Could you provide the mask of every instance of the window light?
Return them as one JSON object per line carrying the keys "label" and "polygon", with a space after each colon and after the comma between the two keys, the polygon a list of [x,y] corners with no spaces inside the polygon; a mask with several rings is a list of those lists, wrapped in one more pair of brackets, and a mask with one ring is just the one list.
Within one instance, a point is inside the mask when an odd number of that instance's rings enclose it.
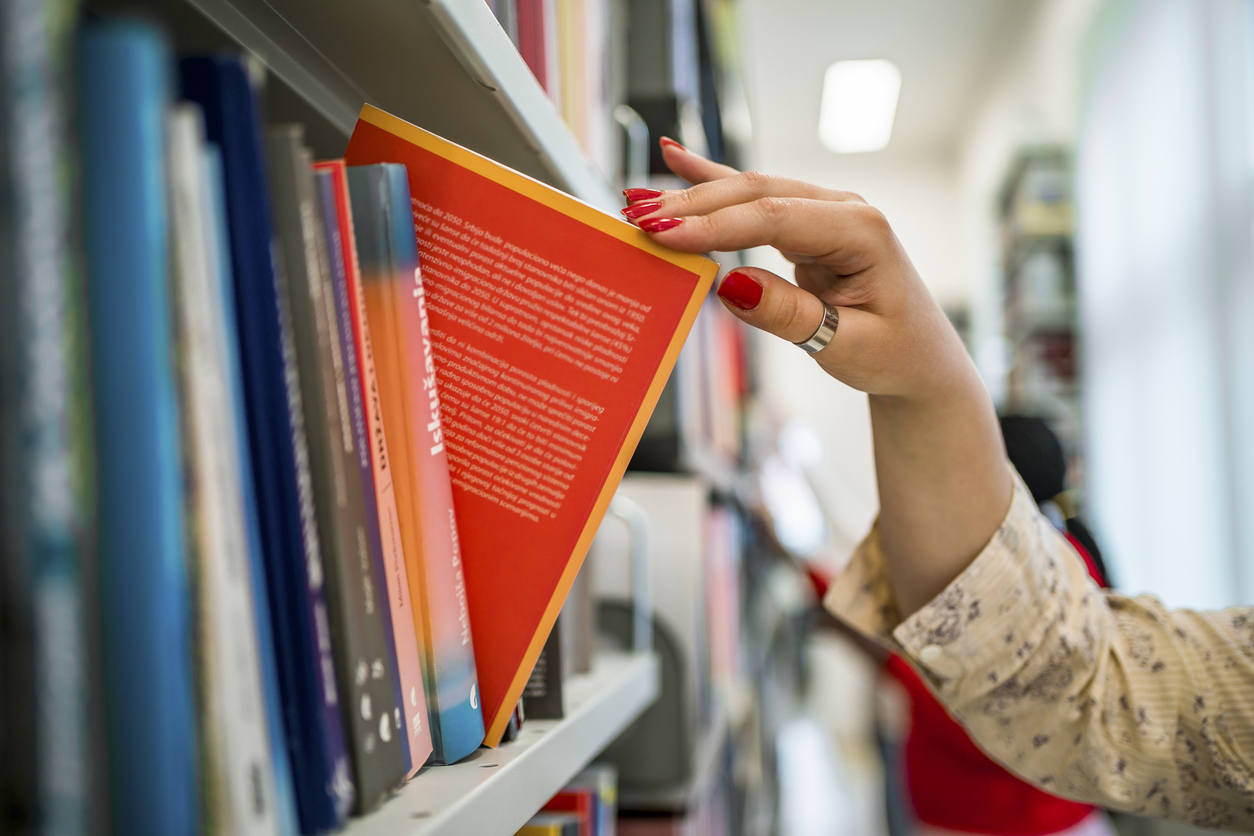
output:
{"label": "window light", "polygon": [[894,63],[885,59],[839,61],[830,65],[825,72],[819,122],[819,138],[824,147],[836,153],[878,152],[889,144],[901,82],[901,73]]}

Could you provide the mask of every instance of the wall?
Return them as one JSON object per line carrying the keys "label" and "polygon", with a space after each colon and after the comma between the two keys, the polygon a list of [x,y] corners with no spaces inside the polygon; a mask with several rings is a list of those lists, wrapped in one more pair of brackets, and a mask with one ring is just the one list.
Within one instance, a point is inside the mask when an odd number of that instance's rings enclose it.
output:
{"label": "wall", "polygon": [[1249,5],[1235,0],[1148,0],[1107,3],[1094,29],[1086,75],[1088,82],[1077,148],[1078,281],[1085,348],[1084,363],[1088,497],[1095,529],[1108,546],[1120,585],[1130,591],[1151,591],[1171,606],[1215,608],[1253,601],[1254,534],[1247,510],[1254,501],[1254,385],[1248,372],[1254,356],[1249,324],[1254,312],[1252,174],[1249,128],[1254,21]]}
{"label": "wall", "polygon": [[1250,195],[1250,55],[1254,32],[1248,5],[1232,0],[1043,0],[993,77],[961,145],[958,178],[965,269],[972,278],[973,352],[996,401],[1004,368],[996,200],[1017,151],[1027,145],[1060,145],[1076,149],[1077,244],[1084,392],[1086,514],[1107,554],[1120,587],[1131,592],[1150,591],[1174,606],[1217,607],[1254,599],[1254,523],[1243,510],[1254,504],[1254,428],[1254,380],[1247,381],[1254,343],[1248,324],[1254,313]]}

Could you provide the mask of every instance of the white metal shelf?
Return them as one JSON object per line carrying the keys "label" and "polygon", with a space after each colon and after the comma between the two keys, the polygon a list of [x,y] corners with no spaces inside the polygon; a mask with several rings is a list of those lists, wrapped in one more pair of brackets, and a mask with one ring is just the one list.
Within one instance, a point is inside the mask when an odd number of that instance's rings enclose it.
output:
{"label": "white metal shelf", "polygon": [[348,136],[362,104],[367,102],[505,164],[550,183],[604,209],[613,210],[619,205],[602,176],[596,171],[483,0],[371,0],[348,3],[337,0],[187,0],[235,40],[259,56],[272,71]]}
{"label": "white metal shelf", "polygon": [[79,0],[88,7],[102,9],[138,8],[166,21],[179,47],[201,50],[223,42],[237,44],[256,56],[345,143],[365,102],[556,187],[608,212],[616,211],[621,202],[586,155],[483,0],[135,0]]}
{"label": "white metal shelf", "polygon": [[511,836],[549,799],[656,699],[661,684],[657,657],[651,653],[600,652],[596,656],[591,674],[572,677],[564,684],[568,712],[562,721],[526,721],[518,740],[493,750],[483,749],[454,766],[426,768],[375,813],[350,823],[345,834],[356,836]]}

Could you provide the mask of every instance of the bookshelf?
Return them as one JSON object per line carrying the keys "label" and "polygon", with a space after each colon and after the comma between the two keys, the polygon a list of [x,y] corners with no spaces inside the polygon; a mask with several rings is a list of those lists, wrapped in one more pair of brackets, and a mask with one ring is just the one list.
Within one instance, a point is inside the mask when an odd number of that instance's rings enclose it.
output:
{"label": "bookshelf", "polygon": [[[317,158],[341,157],[361,106],[368,102],[612,213],[621,201],[585,153],[483,0],[196,0],[78,0],[85,11],[105,14],[133,10],[162,24],[178,54],[196,54],[225,49],[246,51],[266,70],[263,123],[299,122]],[[652,706],[664,690],[660,653],[599,653],[591,673],[566,680],[568,715],[563,721],[528,721],[519,740],[495,750],[481,750],[455,766],[427,769],[368,817],[350,821],[343,832],[350,834],[512,834],[563,785]],[[694,747],[683,753],[691,780],[673,792],[642,799],[647,807],[679,814],[730,785],[726,769],[741,725],[717,698],[713,718],[705,718]],[[738,496],[749,480],[748,461],[740,454],[741,428],[723,426],[703,411],[700,432],[714,435],[713,443],[695,445],[683,466],[698,478],[702,500],[689,522],[703,526],[710,492]],[[722,312],[715,303],[703,320],[701,346],[685,381],[690,400],[723,404],[736,416],[749,393],[740,368],[734,387],[716,370],[729,342],[714,318]],[[677,125],[658,124],[652,135],[664,130],[699,148],[708,125],[689,119]],[[662,101],[667,113],[694,114],[699,91],[685,87]],[[674,16],[694,15],[699,7],[686,0],[673,0]],[[615,10],[622,13],[628,0],[613,0]]]}
{"label": "bookshelf", "polygon": [[683,813],[697,808],[710,793],[718,779],[731,731],[731,720],[724,700],[717,696],[713,701],[707,727],[699,734],[693,749],[693,771],[691,779],[680,787],[663,790],[647,791],[620,791],[619,804],[622,809],[671,813]]}
{"label": "bookshelf", "polygon": [[1035,147],[1023,150],[1011,168],[1002,190],[1000,206],[1005,332],[1012,353],[1008,376],[1005,408],[1012,412],[1041,415],[1051,421],[1069,456],[1078,451],[1081,394],[1076,372],[1078,365],[1078,315],[1075,290],[1074,213],[1071,191],[1071,155],[1064,147]]}
{"label": "bookshelf", "polygon": [[573,676],[566,681],[567,717],[558,721],[527,720],[517,741],[492,750],[482,749],[456,765],[425,769],[374,814],[350,822],[345,832],[349,836],[456,836],[461,833],[482,836],[511,836],[563,785],[656,699],[660,685],[659,665],[653,653],[598,652],[590,674]]}
{"label": "bookshelf", "polygon": [[614,212],[622,203],[584,153],[483,0],[361,0],[349,4],[332,0],[84,0],[86,8],[104,11],[138,9],[165,23],[181,52],[235,46],[244,48],[263,62],[274,80],[267,92],[269,116],[305,122],[316,154],[325,158],[341,155],[363,103],[369,103],[567,192],[601,209]]}

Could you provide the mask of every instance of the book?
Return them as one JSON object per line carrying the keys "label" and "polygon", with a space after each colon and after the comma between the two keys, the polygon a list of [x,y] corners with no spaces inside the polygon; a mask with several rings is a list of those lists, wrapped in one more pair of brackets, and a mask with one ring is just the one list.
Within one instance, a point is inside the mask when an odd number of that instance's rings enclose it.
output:
{"label": "book", "polygon": [[429,314],[433,358],[443,405],[441,420],[449,462],[488,745],[496,746],[716,272],[715,264],[700,256],[675,253],[655,244],[641,231],[556,190],[367,105],[362,112],[345,154],[348,164],[402,162],[408,173]]}
{"label": "book", "polygon": [[581,836],[581,824],[578,815],[567,813],[555,813],[547,812],[536,814],[517,832],[515,836]]}
{"label": "book", "polygon": [[176,343],[184,456],[189,561],[195,593],[195,644],[197,655],[204,828],[209,833],[278,834],[274,773],[264,701],[239,460],[232,389],[228,378],[227,332],[221,308],[220,275],[217,266],[218,244],[200,107],[184,102],[174,108],[168,120],[168,169]]}
{"label": "book", "polygon": [[269,128],[268,141],[273,208],[281,254],[280,293],[287,294],[307,436],[310,475],[327,584],[327,598],[343,720],[350,750],[356,794],[355,813],[362,814],[374,809],[402,780],[404,770],[399,739],[394,727],[395,701],[380,612],[384,603],[374,581],[352,422],[347,403],[347,387],[328,277],[329,263],[315,194],[311,153],[304,145],[303,128],[295,124]]}
{"label": "book", "polygon": [[390,651],[393,665],[393,686],[406,763],[406,777],[412,777],[433,752],[420,657],[386,439],[379,404],[379,394],[360,278],[346,168],[342,159],[315,164],[326,223],[328,245],[332,267],[332,286],[349,381],[349,397],[368,521],[378,520],[369,527],[377,584],[386,594],[388,605],[381,608],[385,634],[391,638]]}
{"label": "book", "polygon": [[93,817],[104,815],[97,719],[101,717],[97,673],[96,608],[92,550],[93,486],[85,291],[73,218],[76,151],[71,116],[75,16],[69,0],[23,0],[0,5],[0,56],[0,291],[0,563],[0,752],[0,831],[42,828],[47,832],[85,834]]}
{"label": "book", "polygon": [[562,634],[563,617],[560,613],[558,618],[533,666],[524,688],[522,697],[527,716],[533,719],[555,720],[564,718],[563,664],[564,660]]}
{"label": "book", "polygon": [[206,235],[210,243],[210,275],[215,285],[224,338],[222,343],[225,359],[227,397],[231,405],[231,421],[235,438],[234,451],[240,478],[239,487],[243,514],[249,577],[253,591],[253,625],[257,632],[257,644],[273,775],[275,805],[279,832],[285,836],[296,836],[298,825],[295,794],[282,707],[265,564],[254,484],[254,473],[248,436],[236,310],[221,152],[216,144],[206,143],[202,169],[208,203],[206,218],[209,228]]}
{"label": "book", "polygon": [[598,805],[597,791],[595,786],[584,783],[571,783],[554,795],[542,808],[545,812],[574,814],[579,824],[578,836],[597,836],[597,824],[596,817]]}
{"label": "book", "polygon": [[188,582],[185,566],[182,473],[167,270],[168,246],[164,130],[171,58],[156,28],[136,21],[85,23],[80,33],[77,56],[78,125],[82,168],[82,218],[86,259],[98,492],[98,548],[109,750],[110,813],[115,833],[193,834],[197,831],[196,742]]}
{"label": "book", "polygon": [[[36,813],[35,698],[35,657],[31,575],[22,522],[22,495],[21,414],[18,375],[20,353],[13,231],[13,194],[11,189],[8,127],[11,117],[5,68],[0,65],[0,109],[6,129],[0,130],[0,556],[0,674],[0,680],[6,684],[0,695],[0,751],[7,753],[0,761],[0,832],[26,832],[32,828]],[[0,18],[0,38],[10,28],[9,20]]]}
{"label": "book", "polygon": [[525,697],[516,704],[514,711],[511,715],[502,739],[502,743],[510,743],[517,739],[523,727],[526,717],[524,701]]}
{"label": "book", "polygon": [[241,58],[230,56],[195,56],[179,62],[183,95],[203,107],[208,140],[221,147],[240,355],[249,444],[278,675],[289,759],[301,833],[318,833],[336,828],[343,822],[355,800],[341,714],[324,580],[325,575],[309,472],[309,458],[288,299],[279,290],[269,192],[258,119],[259,103]]}
{"label": "book", "polygon": [[517,47],[521,56],[542,89],[546,89],[546,69],[538,43],[543,31],[542,8],[542,0],[515,0],[515,24],[517,32]]}
{"label": "book", "polygon": [[369,328],[374,344],[380,408],[392,456],[392,475],[424,678],[435,763],[453,763],[474,751],[482,742],[484,730],[447,456],[444,446],[421,274],[419,269],[407,179],[403,167],[383,165],[348,169],[363,292]]}
{"label": "book", "polygon": [[596,804],[594,810],[594,836],[614,836],[616,830],[617,808],[617,770],[612,764],[594,763],[583,770],[570,782],[570,786],[591,787],[596,793]]}

